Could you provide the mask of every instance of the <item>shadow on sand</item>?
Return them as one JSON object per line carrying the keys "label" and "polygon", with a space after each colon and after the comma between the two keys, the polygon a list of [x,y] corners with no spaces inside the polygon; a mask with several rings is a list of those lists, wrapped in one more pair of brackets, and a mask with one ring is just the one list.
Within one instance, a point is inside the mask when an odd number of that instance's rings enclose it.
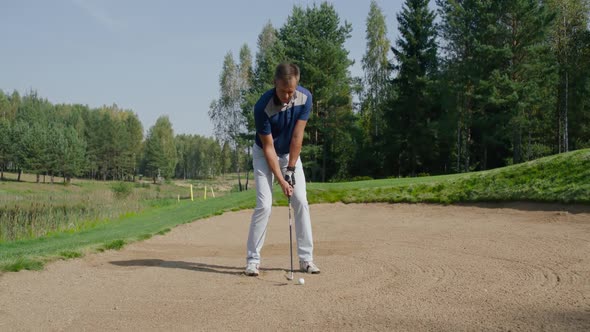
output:
{"label": "shadow on sand", "polygon": [[[149,267],[156,267],[169,268],[184,269],[192,271],[223,274],[234,275],[244,275],[244,267],[240,267],[216,265],[192,262],[176,261],[169,261],[158,259],[136,259],[138,260],[115,261],[111,261],[110,263],[117,266],[128,267],[142,266]],[[285,271],[284,269],[276,268],[261,268],[260,271]]]}
{"label": "shadow on sand", "polygon": [[590,213],[590,205],[578,204],[564,204],[560,203],[520,201],[515,201],[513,202],[485,202],[471,203],[467,202],[459,203],[455,203],[456,206],[462,206],[484,208],[494,209],[503,208],[525,211],[566,212],[574,214],[585,213]]}

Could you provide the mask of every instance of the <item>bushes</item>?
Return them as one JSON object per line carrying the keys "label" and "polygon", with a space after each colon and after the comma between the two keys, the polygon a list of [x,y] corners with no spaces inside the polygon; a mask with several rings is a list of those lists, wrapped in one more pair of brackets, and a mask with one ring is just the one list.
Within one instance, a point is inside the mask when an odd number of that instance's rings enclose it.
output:
{"label": "bushes", "polygon": [[125,182],[118,182],[114,184],[113,184],[111,188],[114,193],[118,199],[127,198],[133,191],[133,186],[131,183]]}

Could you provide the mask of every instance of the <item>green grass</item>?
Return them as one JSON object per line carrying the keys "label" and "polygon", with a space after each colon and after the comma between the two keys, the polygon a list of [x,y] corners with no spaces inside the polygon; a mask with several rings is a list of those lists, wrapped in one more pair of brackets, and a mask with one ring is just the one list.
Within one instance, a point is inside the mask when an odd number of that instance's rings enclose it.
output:
{"label": "green grass", "polygon": [[82,256],[82,253],[78,251],[67,250],[60,252],[58,255],[64,259],[68,259],[77,258]]}
{"label": "green grass", "polygon": [[172,230],[170,228],[166,228],[162,230],[157,232],[156,235],[164,235]]}
{"label": "green grass", "polygon": [[189,195],[188,187],[172,184],[154,185],[144,182],[112,182],[81,180],[75,180],[71,185],[44,183],[19,182],[10,179],[5,181],[0,181],[0,242],[6,242],[30,239],[47,236],[57,232],[78,232],[85,229],[90,229],[103,222],[131,215],[147,208],[174,204],[179,198],[187,199]]}
{"label": "green grass", "polygon": [[5,271],[10,272],[17,272],[21,270],[42,270],[44,266],[43,262],[38,260],[30,259],[26,257],[17,257],[15,258],[6,260],[0,267]]}
{"label": "green grass", "polygon": [[154,235],[151,234],[142,234],[137,237],[137,240],[141,241],[149,239]]}
{"label": "green grass", "polygon": [[84,252],[101,251],[121,248],[126,244],[158,234],[165,234],[177,225],[229,211],[237,207],[241,209],[254,207],[255,201],[255,192],[251,190],[247,192],[237,193],[223,197],[192,202],[187,200],[182,201],[162,207],[150,208],[134,215],[103,222],[90,229],[86,229],[73,233],[67,232],[55,233],[49,236],[33,239],[0,243],[0,271],[17,271],[21,269],[31,269],[25,264],[15,265],[15,261],[24,262],[31,260],[42,263],[64,257],[64,252],[71,251]]}
{"label": "green grass", "polygon": [[525,163],[488,171],[431,177],[410,178],[352,182],[333,184],[308,184],[308,196],[310,203],[342,202],[347,203],[370,203],[379,202],[396,203],[400,202],[415,203],[420,202],[446,204],[466,202],[534,201],[539,202],[576,203],[586,204],[590,202],[590,150],[586,149],[559,155],[552,156]]}
{"label": "green grass", "polygon": [[119,240],[110,241],[99,248],[98,249],[100,252],[108,250],[119,250],[123,248],[125,246],[126,242],[125,240],[117,239]]}
{"label": "green grass", "polygon": [[[590,204],[590,150],[582,150],[549,157],[530,162],[494,170],[473,173],[428,177],[377,180],[340,183],[311,183],[307,185],[309,203],[328,203],[332,202],[359,203],[385,202],[390,203],[404,202],[415,203],[419,202],[448,204],[462,202],[517,201],[529,201]],[[72,258],[87,252],[121,249],[125,245],[135,241],[147,239],[154,235],[168,233],[174,226],[226,212],[252,208],[255,204],[255,190],[229,194],[218,198],[194,201],[184,200],[178,202],[170,200],[136,213],[127,214],[115,219],[95,224],[90,228],[72,232],[56,232],[40,238],[0,243],[0,271],[17,271],[23,269],[40,269],[45,262],[61,258]],[[275,185],[274,205],[286,205],[286,200]]]}

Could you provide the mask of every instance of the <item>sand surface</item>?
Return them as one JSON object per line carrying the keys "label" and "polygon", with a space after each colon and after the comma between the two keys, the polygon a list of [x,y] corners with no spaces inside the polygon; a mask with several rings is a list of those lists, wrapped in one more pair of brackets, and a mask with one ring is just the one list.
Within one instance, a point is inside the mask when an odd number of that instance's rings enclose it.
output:
{"label": "sand surface", "polygon": [[316,264],[323,270],[319,276],[296,273],[296,278],[304,277],[307,283],[302,287],[284,279],[289,265],[288,213],[285,207],[274,207],[264,249],[261,276],[244,277],[245,247],[251,210],[235,212],[177,227],[168,234],[130,245],[121,250],[88,255],[82,258],[51,263],[42,271],[26,271],[0,274],[0,331],[23,330],[64,330],[68,331],[127,330],[135,331],[152,330],[314,330],[455,331],[590,331],[590,208],[515,203],[500,205],[463,206],[360,204],[311,205]]}

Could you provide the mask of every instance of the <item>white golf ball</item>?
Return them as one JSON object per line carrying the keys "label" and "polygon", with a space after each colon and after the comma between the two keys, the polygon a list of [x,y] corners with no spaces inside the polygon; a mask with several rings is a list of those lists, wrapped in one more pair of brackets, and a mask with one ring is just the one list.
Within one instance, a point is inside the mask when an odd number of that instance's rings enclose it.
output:
{"label": "white golf ball", "polygon": [[305,283],[305,282],[304,278],[299,278],[298,280],[298,284],[300,285],[304,285]]}

